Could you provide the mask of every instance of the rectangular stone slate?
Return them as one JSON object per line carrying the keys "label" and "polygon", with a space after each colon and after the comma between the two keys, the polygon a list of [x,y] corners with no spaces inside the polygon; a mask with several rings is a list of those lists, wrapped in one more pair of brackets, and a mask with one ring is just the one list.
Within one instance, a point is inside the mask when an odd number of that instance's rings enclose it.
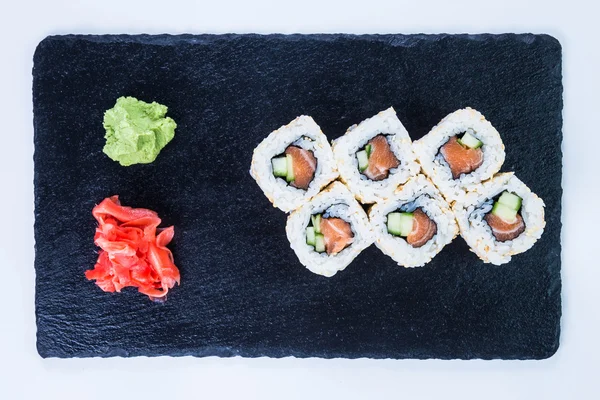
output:
{"label": "rectangular stone slate", "polygon": [[[317,35],[51,36],[41,42],[34,56],[33,83],[35,146],[35,204],[37,349],[42,357],[181,356],[314,357],[540,359],[552,356],[558,348],[561,316],[560,277],[562,95],[560,43],[548,35]],[[272,207],[248,173],[253,149],[268,133],[302,114],[312,115],[330,140],[343,134],[346,128],[392,105],[414,140],[422,136],[446,114],[468,105],[482,112],[502,134],[507,153],[503,171],[512,171],[546,202],[546,231],[534,248],[501,267],[481,263],[459,236],[424,268],[402,269],[374,247],[367,248],[346,270],[329,279],[312,274],[298,262],[284,234],[286,215]],[[92,209],[101,199],[118,193],[125,205],[154,209],[176,231],[172,249],[183,280],[164,304],[153,303],[132,289],[119,294],[104,293],[83,275],[97,260]],[[103,114],[123,94],[165,104],[178,125],[175,137],[153,164],[122,167],[103,154]]]}

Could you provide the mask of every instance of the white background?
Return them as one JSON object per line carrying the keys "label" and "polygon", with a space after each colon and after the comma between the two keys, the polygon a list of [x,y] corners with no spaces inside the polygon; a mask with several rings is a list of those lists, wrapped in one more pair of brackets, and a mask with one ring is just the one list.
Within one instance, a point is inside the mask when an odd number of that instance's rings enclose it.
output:
{"label": "white background", "polygon": [[[478,1],[386,1],[380,0],[350,1],[301,0],[293,2],[260,0],[246,1],[103,0],[98,2],[74,1],[20,1],[2,2],[0,9],[0,115],[0,268],[2,279],[0,306],[0,399],[83,399],[138,398],[343,398],[377,398],[600,399],[599,377],[600,307],[600,259],[591,255],[598,247],[599,206],[600,110],[598,98],[600,66],[600,14],[592,4],[596,1],[506,0],[489,2]],[[271,359],[166,358],[42,360],[35,350],[33,219],[33,141],[31,84],[32,57],[36,44],[48,34],[77,33],[227,33],[294,33],[337,32],[360,33],[442,33],[521,32],[550,33],[563,44],[564,101],[563,250],[563,309],[561,346],[556,355],[547,361],[466,361]]]}

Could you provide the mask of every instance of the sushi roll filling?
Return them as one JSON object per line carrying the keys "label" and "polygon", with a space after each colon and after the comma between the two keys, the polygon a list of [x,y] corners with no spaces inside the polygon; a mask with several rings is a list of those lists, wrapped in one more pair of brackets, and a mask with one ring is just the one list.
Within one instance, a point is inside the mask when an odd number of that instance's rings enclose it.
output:
{"label": "sushi roll filling", "polygon": [[335,207],[348,207],[342,204],[333,206],[322,214],[317,214],[311,215],[309,223],[306,229],[306,243],[314,247],[315,251],[321,253],[326,252],[328,256],[337,254],[346,248],[353,242],[354,236],[350,223],[343,219],[334,215],[338,214]]}
{"label": "sushi roll filling", "polygon": [[415,248],[421,247],[433,238],[437,232],[437,224],[419,207],[410,212],[403,211],[401,210],[409,207],[403,207],[398,211],[387,214],[387,227],[388,233],[394,236],[404,237],[408,244]]}
{"label": "sushi roll filling", "polygon": [[482,165],[484,160],[482,148],[483,143],[473,135],[476,133],[471,130],[467,130],[460,135],[451,136],[446,143],[440,147],[439,152],[448,165],[452,173],[453,179],[459,179],[462,174],[470,174]]}
{"label": "sushi roll filling", "polygon": [[272,158],[271,162],[274,176],[284,179],[290,185],[299,189],[307,190],[310,184],[314,178],[317,165],[317,161],[312,151],[303,148],[295,145],[291,145],[286,148],[285,153]]}
{"label": "sushi roll filling", "polygon": [[365,147],[356,153],[359,171],[368,178],[374,181],[380,181],[388,178],[391,169],[399,167],[400,162],[391,149],[386,135],[382,134],[378,134],[368,141]]}
{"label": "sushi roll filling", "polygon": [[495,239],[500,242],[510,241],[515,239],[524,232],[526,227],[523,219],[519,212],[522,203],[522,199],[514,193],[504,191],[496,200],[491,211],[485,215],[484,219],[489,226]]}

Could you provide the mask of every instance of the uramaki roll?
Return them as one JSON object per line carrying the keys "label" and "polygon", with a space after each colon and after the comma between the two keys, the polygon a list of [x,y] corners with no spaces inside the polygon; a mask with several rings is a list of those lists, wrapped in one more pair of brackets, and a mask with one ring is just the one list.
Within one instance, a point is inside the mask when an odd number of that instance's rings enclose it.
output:
{"label": "uramaki roll", "polygon": [[508,263],[513,255],[524,252],[531,248],[541,236],[545,227],[544,212],[544,202],[511,172],[499,174],[490,180],[477,186],[474,190],[466,195],[464,201],[456,203],[453,207],[460,229],[461,235],[474,252],[485,262],[497,265]]}
{"label": "uramaki roll", "polygon": [[308,116],[300,116],[288,124],[274,131],[257,146],[254,151],[250,172],[264,193],[274,206],[285,212],[289,212],[299,207],[317,194],[324,187],[338,177],[337,169],[328,140],[314,120]]}
{"label": "uramaki roll", "polygon": [[342,183],[334,182],[317,195],[313,199],[290,214],[286,227],[287,237],[300,262],[308,269],[314,273],[329,277],[346,268],[360,252],[373,243],[373,236],[366,213],[354,197]]}
{"label": "uramaki roll", "polygon": [[346,184],[352,193],[363,203],[372,203],[386,199],[393,195],[395,189],[420,171],[411,146],[411,140],[405,128],[397,117],[392,107],[350,128],[343,136],[333,141],[332,147],[342,181]]}
{"label": "uramaki roll", "polygon": [[375,244],[383,253],[389,256],[400,265],[406,267],[418,267],[426,264],[457,236],[458,230],[454,215],[449,205],[428,178],[420,174],[411,179],[397,190],[393,196],[381,202],[375,204],[369,211],[370,222],[375,235]]}
{"label": "uramaki roll", "polygon": [[463,199],[467,191],[472,190],[474,186],[491,177],[500,170],[505,158],[504,145],[498,132],[485,118],[482,114],[470,107],[453,112],[447,116],[426,135],[413,143],[413,149],[424,173],[430,178],[449,202],[459,201]]}

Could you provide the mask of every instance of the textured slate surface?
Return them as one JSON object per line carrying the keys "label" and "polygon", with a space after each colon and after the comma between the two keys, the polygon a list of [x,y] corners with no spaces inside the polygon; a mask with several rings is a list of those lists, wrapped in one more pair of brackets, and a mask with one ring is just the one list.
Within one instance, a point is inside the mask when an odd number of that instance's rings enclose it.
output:
{"label": "textured slate surface", "polygon": [[[205,36],[77,36],[49,37],[40,44],[34,56],[35,202],[37,348],[42,357],[135,356],[180,355],[411,358],[475,358],[536,359],[550,357],[558,348],[561,310],[560,250],[562,105],[561,48],[557,40],[544,35],[410,36]],[[312,274],[299,264],[284,235],[285,215],[272,207],[248,173],[253,148],[271,131],[301,114],[311,114],[331,140],[339,136],[346,128],[392,105],[414,139],[419,138],[449,112],[469,105],[483,112],[502,134],[508,152],[503,170],[512,170],[546,201],[547,230],[534,248],[503,267],[482,264],[459,237],[424,268],[402,269],[372,246],[342,272],[329,279]],[[83,276],[95,261],[93,206],[106,196],[119,194],[125,205],[155,209],[167,224],[175,224],[176,234],[172,248],[183,279],[165,304],[154,304],[132,289],[120,294],[105,294]],[[102,114],[123,94],[169,105],[169,114],[179,123],[175,138],[152,165],[123,168],[103,155]]]}

